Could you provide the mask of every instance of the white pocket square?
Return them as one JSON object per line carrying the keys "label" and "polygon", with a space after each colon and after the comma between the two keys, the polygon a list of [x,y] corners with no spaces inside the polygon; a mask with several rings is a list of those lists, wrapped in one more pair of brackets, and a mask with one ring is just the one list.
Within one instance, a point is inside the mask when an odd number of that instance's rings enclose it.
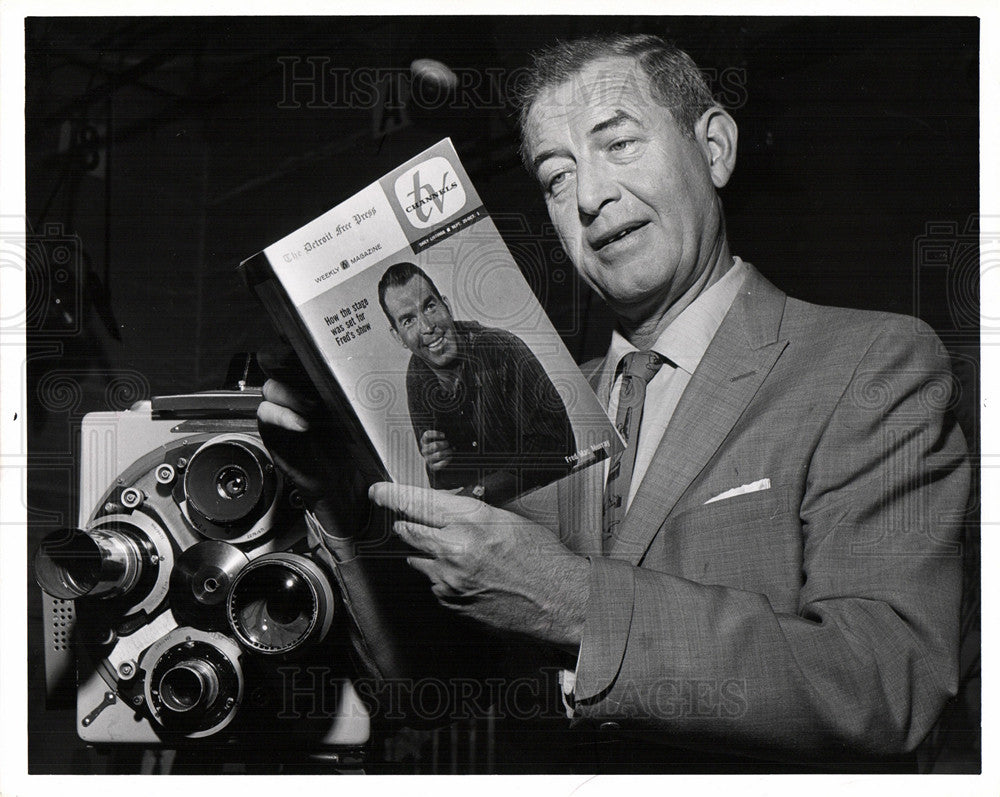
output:
{"label": "white pocket square", "polygon": [[770,478],[766,478],[731,489],[717,495],[704,502],[706,504],[715,502],[748,493],[766,490],[771,488]]}

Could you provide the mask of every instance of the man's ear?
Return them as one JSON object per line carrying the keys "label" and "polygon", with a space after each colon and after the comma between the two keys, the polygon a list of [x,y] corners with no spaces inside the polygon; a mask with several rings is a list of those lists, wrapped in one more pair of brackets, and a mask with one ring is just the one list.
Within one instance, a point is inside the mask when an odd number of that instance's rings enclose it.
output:
{"label": "man's ear", "polygon": [[398,343],[405,348],[407,348],[406,344],[402,339],[394,325],[390,325],[390,330],[393,336]]}
{"label": "man's ear", "polygon": [[735,168],[737,151],[738,131],[735,120],[721,107],[713,106],[704,112],[695,125],[695,139],[705,155],[714,186],[720,189],[727,184]]}

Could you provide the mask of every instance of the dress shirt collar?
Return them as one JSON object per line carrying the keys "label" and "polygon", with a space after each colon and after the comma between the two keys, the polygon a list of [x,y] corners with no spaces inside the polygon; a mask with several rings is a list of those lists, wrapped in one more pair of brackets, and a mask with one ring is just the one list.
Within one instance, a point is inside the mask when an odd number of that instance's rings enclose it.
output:
{"label": "dress shirt collar", "polygon": [[[692,302],[659,336],[652,349],[689,374],[693,374],[732,304],[747,273],[747,265],[738,257],[734,257],[734,264],[725,275]],[[606,367],[612,368],[612,381],[622,357],[638,349],[630,343],[615,329],[613,333],[606,361]]]}

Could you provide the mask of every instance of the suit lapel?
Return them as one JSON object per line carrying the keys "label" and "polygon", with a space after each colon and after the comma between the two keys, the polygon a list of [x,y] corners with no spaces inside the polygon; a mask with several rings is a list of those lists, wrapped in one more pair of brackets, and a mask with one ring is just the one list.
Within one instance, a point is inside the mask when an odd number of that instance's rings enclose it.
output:
{"label": "suit lapel", "polygon": [[669,423],[617,535],[610,545],[607,556],[638,564],[656,533],[684,492],[712,457],[749,403],[787,344],[777,336],[786,297],[751,267],[738,296],[692,377]]}

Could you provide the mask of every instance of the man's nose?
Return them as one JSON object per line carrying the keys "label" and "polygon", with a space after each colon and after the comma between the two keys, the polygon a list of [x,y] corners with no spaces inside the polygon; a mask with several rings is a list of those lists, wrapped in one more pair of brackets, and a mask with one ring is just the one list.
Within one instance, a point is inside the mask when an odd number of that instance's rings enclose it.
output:
{"label": "man's nose", "polygon": [[621,197],[619,186],[609,173],[607,167],[600,162],[581,161],[577,163],[576,181],[577,201],[579,213],[584,221],[588,222],[599,215],[603,207],[609,202],[615,201]]}
{"label": "man's nose", "polygon": [[420,314],[419,319],[419,331],[423,334],[427,334],[433,331],[435,327],[434,322],[424,314]]}

